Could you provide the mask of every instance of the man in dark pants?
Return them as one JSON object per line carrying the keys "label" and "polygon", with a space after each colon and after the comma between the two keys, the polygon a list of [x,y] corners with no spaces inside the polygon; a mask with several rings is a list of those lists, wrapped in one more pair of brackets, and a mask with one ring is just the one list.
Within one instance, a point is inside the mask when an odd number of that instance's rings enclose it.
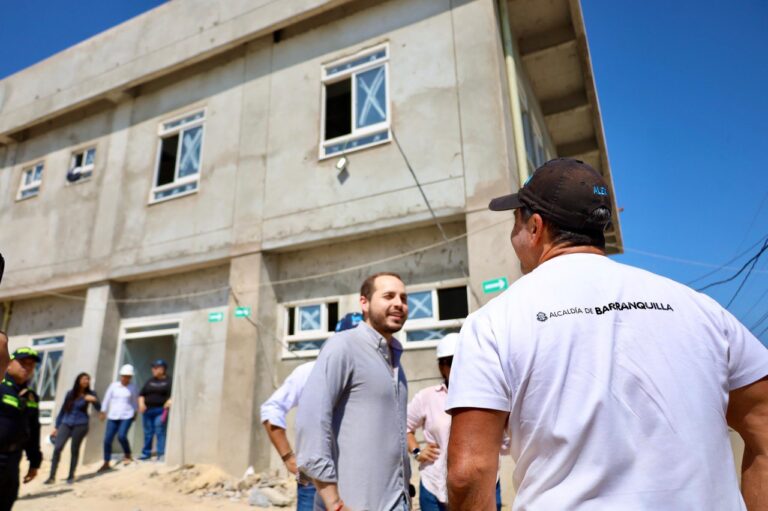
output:
{"label": "man in dark pants", "polygon": [[40,361],[38,353],[33,348],[20,348],[13,353],[5,377],[0,385],[0,511],[10,511],[18,495],[19,481],[19,466],[23,452],[26,452],[30,466],[23,483],[28,483],[35,478],[42,461],[42,454],[40,448],[39,399],[36,393],[26,386],[34,374],[36,364]]}

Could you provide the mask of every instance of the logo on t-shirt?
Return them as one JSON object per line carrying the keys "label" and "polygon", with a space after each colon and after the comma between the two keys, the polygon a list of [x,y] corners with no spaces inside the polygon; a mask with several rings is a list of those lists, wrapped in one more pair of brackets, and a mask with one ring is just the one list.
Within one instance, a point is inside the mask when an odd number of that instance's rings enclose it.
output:
{"label": "logo on t-shirt", "polygon": [[542,312],[537,313],[536,318],[539,322],[544,322],[550,318],[564,317],[564,316],[585,314],[602,315],[612,311],[639,310],[674,311],[671,305],[663,302],[635,301],[627,302],[614,302],[593,307],[574,307],[553,311],[548,313]]}

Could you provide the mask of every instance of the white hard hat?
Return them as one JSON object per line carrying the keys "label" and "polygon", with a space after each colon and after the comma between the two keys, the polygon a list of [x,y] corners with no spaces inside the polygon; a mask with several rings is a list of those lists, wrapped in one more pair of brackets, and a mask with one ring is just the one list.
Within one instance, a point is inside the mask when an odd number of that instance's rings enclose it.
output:
{"label": "white hard hat", "polygon": [[134,367],[130,364],[125,364],[120,368],[119,372],[119,376],[133,376],[134,374]]}
{"label": "white hard hat", "polygon": [[454,355],[457,343],[459,338],[459,334],[455,333],[449,333],[439,341],[436,350],[436,358],[452,357]]}

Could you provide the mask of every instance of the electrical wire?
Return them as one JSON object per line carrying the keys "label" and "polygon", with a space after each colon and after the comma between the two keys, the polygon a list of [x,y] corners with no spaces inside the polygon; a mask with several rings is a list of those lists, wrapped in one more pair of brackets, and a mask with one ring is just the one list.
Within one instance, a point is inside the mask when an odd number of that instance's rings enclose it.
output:
{"label": "electrical wire", "polygon": [[760,255],[764,252],[766,247],[768,247],[768,240],[766,240],[763,248],[760,252],[754,259],[751,265],[744,278],[740,284],[736,291],[726,306],[726,309],[729,309],[738,295],[749,278],[753,270],[759,259]]}
{"label": "electrical wire", "polygon": [[701,276],[686,283],[686,285],[691,285],[712,275],[723,269],[734,269],[732,268],[728,268],[727,266],[740,258],[750,252],[766,239],[768,239],[768,235],[766,235],[757,240],[755,243],[745,250],[732,258],[724,264],[717,267],[713,271],[708,272]]}
{"label": "electrical wire", "polygon": [[[440,232],[441,235],[446,243],[448,239],[447,235],[428,198],[399,141],[393,128],[391,128],[393,139],[402,157],[416,184],[432,218]],[[469,279],[469,274],[462,261],[458,261],[458,266],[465,278]],[[478,304],[483,303],[472,286],[467,286],[476,302]]]}
{"label": "electrical wire", "polygon": [[768,239],[766,239],[762,247],[758,253],[747,261],[735,274],[730,277],[712,283],[705,286],[696,290],[700,291],[700,292],[713,287],[719,285],[729,282],[737,278],[748,266],[759,258],[768,248]]}

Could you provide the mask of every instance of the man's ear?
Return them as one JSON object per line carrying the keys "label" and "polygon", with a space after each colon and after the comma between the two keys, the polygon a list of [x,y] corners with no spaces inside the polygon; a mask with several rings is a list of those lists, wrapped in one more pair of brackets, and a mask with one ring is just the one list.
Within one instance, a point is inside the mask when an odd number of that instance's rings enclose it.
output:
{"label": "man's ear", "polygon": [[544,235],[544,223],[543,219],[540,214],[535,213],[529,218],[528,227],[534,242],[538,242]]}
{"label": "man's ear", "polygon": [[363,314],[364,317],[367,317],[368,307],[369,309],[369,303],[367,299],[364,295],[360,295],[360,300],[359,298],[361,310]]}

